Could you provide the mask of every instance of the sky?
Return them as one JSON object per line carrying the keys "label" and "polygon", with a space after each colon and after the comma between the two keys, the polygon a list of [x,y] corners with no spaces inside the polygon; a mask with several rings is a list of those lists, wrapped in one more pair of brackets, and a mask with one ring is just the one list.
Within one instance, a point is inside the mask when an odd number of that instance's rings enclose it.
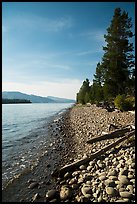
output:
{"label": "sky", "polygon": [[[33,94],[41,96],[54,96],[72,99],[76,99],[76,94],[79,90],[83,82],[87,77],[92,85],[97,63],[100,62],[104,52],[101,46],[105,46],[104,34],[107,34],[106,29],[110,26],[113,16],[115,8],[120,7],[122,11],[125,10],[132,19],[133,27],[133,32],[135,32],[135,2],[54,2],[3,2],[2,5],[2,91],[18,91],[29,94]],[[132,39],[133,44],[135,39]]]}

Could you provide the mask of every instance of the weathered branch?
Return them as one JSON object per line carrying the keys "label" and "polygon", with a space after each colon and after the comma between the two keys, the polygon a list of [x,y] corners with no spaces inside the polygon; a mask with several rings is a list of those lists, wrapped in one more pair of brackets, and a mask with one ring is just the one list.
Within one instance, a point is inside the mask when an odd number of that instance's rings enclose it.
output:
{"label": "weathered branch", "polygon": [[113,132],[99,136],[100,137],[94,137],[86,142],[92,144],[93,143],[101,140],[112,139],[118,137],[120,137],[127,132],[129,132],[131,129],[127,127],[125,128],[119,129]]}
{"label": "weathered branch", "polygon": [[108,145],[102,149],[93,154],[89,157],[76,161],[70,164],[66,165],[59,170],[56,170],[53,174],[53,176],[62,175],[64,175],[65,172],[70,171],[80,166],[81,165],[86,163],[90,161],[95,158],[96,158],[106,152],[120,143],[126,139],[127,139],[131,136],[135,134],[135,130],[132,130],[131,132],[125,135],[119,139],[115,142],[111,144]]}
{"label": "weathered branch", "polygon": [[130,126],[132,127],[130,128],[135,129],[135,126],[133,125]]}

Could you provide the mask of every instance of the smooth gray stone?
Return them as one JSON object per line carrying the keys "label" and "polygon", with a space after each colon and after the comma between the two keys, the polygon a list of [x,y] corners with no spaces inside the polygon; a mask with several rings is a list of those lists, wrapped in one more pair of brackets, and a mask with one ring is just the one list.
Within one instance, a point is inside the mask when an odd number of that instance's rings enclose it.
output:
{"label": "smooth gray stone", "polygon": [[106,193],[109,195],[113,195],[113,196],[117,195],[117,191],[112,187],[106,187]]}
{"label": "smooth gray stone", "polygon": [[127,191],[122,191],[124,192],[120,192],[120,196],[124,198],[128,198],[132,197],[132,193],[131,193]]}
{"label": "smooth gray stone", "polygon": [[92,190],[90,185],[84,184],[82,188],[81,189],[82,194],[85,196],[85,194],[92,194]]}
{"label": "smooth gray stone", "polygon": [[57,191],[53,189],[49,190],[46,194],[46,198],[51,199],[52,199],[57,195]]}

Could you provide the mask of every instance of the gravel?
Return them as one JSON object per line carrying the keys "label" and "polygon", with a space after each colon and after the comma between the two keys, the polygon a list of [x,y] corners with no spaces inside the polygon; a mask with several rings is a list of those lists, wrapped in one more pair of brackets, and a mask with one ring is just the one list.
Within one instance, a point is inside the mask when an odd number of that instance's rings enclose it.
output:
{"label": "gravel", "polygon": [[[135,202],[135,143],[129,140],[126,140],[102,155],[75,169],[67,172],[63,175],[58,176],[54,180],[54,189],[49,184],[49,188],[41,198],[33,195],[32,200],[38,201],[61,202]],[[61,150],[63,153],[62,162],[58,165],[58,169],[63,166],[70,163],[89,156],[94,153],[117,140],[117,138],[103,140],[89,144],[85,142],[94,137],[102,135],[110,132],[110,125],[112,124],[120,128],[129,125],[135,125],[135,115],[129,112],[116,112],[118,111],[109,112],[92,104],[90,107],[82,106],[75,106],[66,113],[62,117],[59,121],[56,121],[56,129],[58,129],[58,138],[62,141]],[[39,186],[32,183],[28,187],[35,188]],[[57,134],[56,130],[54,134]],[[34,179],[36,179],[34,174]],[[44,183],[44,178],[42,180]],[[38,193],[36,188],[36,193]],[[50,148],[54,148],[54,146]]]}

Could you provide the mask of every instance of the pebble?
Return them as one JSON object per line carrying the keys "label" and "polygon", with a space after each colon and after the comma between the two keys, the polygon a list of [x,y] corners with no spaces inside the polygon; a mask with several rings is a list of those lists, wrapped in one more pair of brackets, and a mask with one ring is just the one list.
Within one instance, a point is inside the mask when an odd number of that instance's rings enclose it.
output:
{"label": "pebble", "polygon": [[[102,201],[111,202],[126,202],[131,201],[132,195],[134,199],[135,177],[135,159],[133,162],[133,154],[134,152],[133,147],[129,148],[124,148],[124,143],[106,152],[98,158],[91,160],[87,165],[83,165],[79,166],[78,170],[71,172],[68,171],[58,182],[60,186],[60,191],[52,189],[47,192],[46,197],[51,202],[56,202],[59,200],[55,197],[60,194],[60,202],[76,202],[104,202]],[[109,123],[113,123],[117,121],[122,125],[130,124],[125,122],[126,118],[125,113],[119,113],[125,115],[119,118],[118,115],[115,115],[115,121],[111,121],[112,118],[99,113],[99,111],[94,112],[94,108],[92,113],[84,111],[79,113],[77,111],[75,117],[77,118],[73,125],[74,130],[75,134],[71,133],[78,139],[75,141],[80,141],[80,148],[74,151],[77,153],[76,158],[74,157],[73,161],[76,161],[76,159],[86,158],[86,157],[99,150],[106,145],[110,144],[115,141],[115,139],[111,140],[111,139],[99,142],[84,146],[85,140],[84,136],[87,130],[92,133],[92,136],[100,135],[100,130],[95,126],[100,126],[100,121],[102,122],[103,126],[100,127],[106,132],[105,124]],[[80,114],[84,114],[84,112],[89,116],[89,121],[83,122],[83,116]],[[97,122],[92,118],[93,114],[98,118]],[[86,122],[90,123],[89,130],[86,124]],[[75,122],[76,124],[77,129],[75,129]],[[66,128],[64,125],[64,133]],[[34,182],[30,182],[30,185],[34,183]],[[72,161],[68,159],[69,162],[73,162]],[[103,111],[102,107],[100,110]],[[84,119],[87,117],[85,115]],[[134,157],[135,158],[135,153]]]}
{"label": "pebble", "polygon": [[[105,172],[101,172],[100,175],[101,176],[105,176],[106,178],[106,173]],[[96,172],[97,172],[97,171],[96,170]]]}
{"label": "pebble", "polygon": [[134,177],[134,175],[132,174],[128,174],[128,179],[133,179]]}
{"label": "pebble", "polygon": [[72,189],[78,189],[79,187],[79,185],[77,184],[72,184],[71,188],[72,186]]}
{"label": "pebble", "polygon": [[100,197],[99,195],[98,202],[103,202],[104,201],[101,195]]}
{"label": "pebble", "polygon": [[53,199],[48,202],[57,202],[57,199]]}
{"label": "pebble", "polygon": [[128,198],[124,198],[122,199],[126,202],[129,202],[131,200]]}
{"label": "pebble", "polygon": [[31,189],[32,189],[38,186],[38,183],[37,182],[33,182],[27,187]]}
{"label": "pebble", "polygon": [[106,187],[106,193],[109,195],[115,196],[117,193],[116,189],[115,189],[112,187]]}
{"label": "pebble", "polygon": [[114,202],[120,202],[118,203],[122,202],[126,202],[123,200],[117,200]]}
{"label": "pebble", "polygon": [[72,178],[69,182],[70,185],[75,184],[77,183],[77,179],[76,178]]}
{"label": "pebble", "polygon": [[73,177],[77,176],[78,174],[79,176],[80,171],[74,171],[72,174]]}
{"label": "pebble", "polygon": [[127,185],[127,190],[129,190],[132,194],[134,190],[133,185]]}
{"label": "pebble", "polygon": [[98,197],[98,194],[97,193],[93,193],[93,197],[96,198]]}
{"label": "pebble", "polygon": [[78,195],[75,197],[75,198],[77,202],[83,202],[83,197]]}
{"label": "pebble", "polygon": [[89,199],[90,198],[93,196],[90,194],[85,194],[84,197]]}
{"label": "pebble", "polygon": [[120,175],[124,175],[127,176],[128,174],[128,170],[127,169],[123,169],[120,171]]}
{"label": "pebble", "polygon": [[64,174],[64,178],[70,178],[71,177],[71,173],[67,172]]}
{"label": "pebble", "polygon": [[91,185],[93,183],[90,181],[86,181],[86,184]]}
{"label": "pebble", "polygon": [[118,178],[120,182],[120,183],[124,184],[128,184],[129,182],[128,178],[126,177],[128,176],[122,175],[121,177],[121,174]]}
{"label": "pebble", "polygon": [[93,166],[95,163],[95,161],[90,161],[89,164],[91,166]]}
{"label": "pebble", "polygon": [[61,200],[65,200],[71,196],[71,192],[69,188],[65,186],[62,186],[60,192],[60,198]]}
{"label": "pebble", "polygon": [[33,202],[38,198],[40,197],[39,193],[36,193],[32,198],[32,202]]}
{"label": "pebble", "polygon": [[130,179],[130,182],[135,183],[135,179]]}
{"label": "pebble", "polygon": [[29,179],[27,182],[29,183],[36,182],[36,180],[34,179]]}
{"label": "pebble", "polygon": [[115,187],[116,185],[114,180],[107,179],[106,181],[105,179],[105,185],[106,185],[110,187]]}
{"label": "pebble", "polygon": [[85,196],[87,194],[91,194],[92,192],[91,186],[86,184],[85,183],[81,189],[82,194]]}
{"label": "pebble", "polygon": [[84,179],[83,178],[79,178],[78,180],[78,184],[85,182],[84,181]]}
{"label": "pebble", "polygon": [[82,165],[78,168],[81,170],[85,170],[87,167],[84,165]]}
{"label": "pebble", "polygon": [[109,179],[112,180],[116,181],[117,180],[117,176],[109,176]]}
{"label": "pebble", "polygon": [[102,169],[105,167],[105,164],[100,163],[100,164],[97,165]]}
{"label": "pebble", "polygon": [[92,180],[93,176],[89,174],[84,174],[83,177],[84,181],[87,181],[90,180],[88,181]]}
{"label": "pebble", "polygon": [[57,191],[53,189],[49,190],[46,194],[46,198],[51,199],[53,198],[57,195]]}
{"label": "pebble", "polygon": [[119,192],[121,192],[125,191],[125,188],[121,187],[119,188]]}
{"label": "pebble", "polygon": [[92,166],[88,166],[87,169],[89,171],[91,171],[93,167]]}
{"label": "pebble", "polygon": [[117,175],[117,171],[115,170],[113,170],[109,172],[108,175],[109,176],[116,176]]}
{"label": "pebble", "polygon": [[124,185],[122,184],[118,184],[116,187],[118,190],[122,188],[123,188]]}
{"label": "pebble", "polygon": [[127,191],[122,191],[124,192],[120,192],[120,196],[124,198],[128,198],[132,197],[132,193],[131,193]]}
{"label": "pebble", "polygon": [[102,181],[106,179],[106,176],[100,176],[99,179],[100,180]]}

